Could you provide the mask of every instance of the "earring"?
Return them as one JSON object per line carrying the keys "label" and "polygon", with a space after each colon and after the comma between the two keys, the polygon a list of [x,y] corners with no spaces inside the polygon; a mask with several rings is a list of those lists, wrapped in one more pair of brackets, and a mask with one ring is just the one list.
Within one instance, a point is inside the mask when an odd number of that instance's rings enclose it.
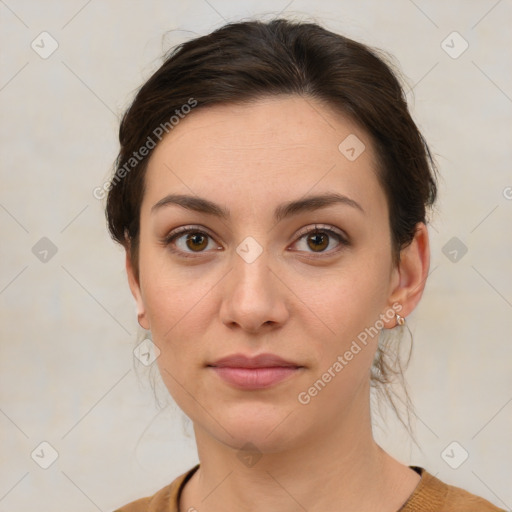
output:
{"label": "earring", "polygon": [[405,317],[400,316],[397,312],[396,314],[396,319],[397,325],[402,326],[405,324]]}

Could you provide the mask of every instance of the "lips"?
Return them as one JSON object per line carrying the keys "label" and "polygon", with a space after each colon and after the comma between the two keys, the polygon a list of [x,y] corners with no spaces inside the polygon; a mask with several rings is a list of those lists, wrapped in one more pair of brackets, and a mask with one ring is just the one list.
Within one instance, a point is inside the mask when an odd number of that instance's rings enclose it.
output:
{"label": "lips", "polygon": [[207,366],[220,367],[243,368],[263,368],[290,367],[299,368],[302,366],[297,363],[286,360],[274,354],[266,353],[251,357],[241,354],[234,354],[220,359]]}
{"label": "lips", "polygon": [[231,386],[243,390],[260,390],[272,387],[294,375],[298,375],[303,367],[297,363],[286,360],[273,354],[262,354],[253,357],[249,357],[242,354],[235,354],[220,359],[209,365],[208,365],[218,377]]}

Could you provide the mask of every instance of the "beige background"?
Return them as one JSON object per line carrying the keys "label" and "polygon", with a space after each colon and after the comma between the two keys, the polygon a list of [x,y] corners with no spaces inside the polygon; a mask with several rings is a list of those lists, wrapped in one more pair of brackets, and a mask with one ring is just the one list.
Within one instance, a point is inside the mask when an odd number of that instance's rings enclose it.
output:
{"label": "beige background", "polygon": [[[37,1],[0,0],[1,59],[0,66],[1,150],[0,227],[1,232],[0,299],[1,306],[0,403],[0,511],[106,511],[156,491],[198,461],[190,425],[160,387],[156,404],[146,368],[134,360],[132,351],[141,335],[124,272],[123,252],[108,239],[101,202],[93,197],[92,191],[106,180],[117,151],[117,121],[139,85],[158,67],[162,51],[194,34],[204,34],[230,20],[283,11],[287,16],[312,17],[331,29],[393,53],[414,94],[409,93],[413,113],[437,157],[442,176],[439,207],[432,224],[432,272],[421,305],[408,321],[414,335],[414,354],[407,376],[417,412],[416,431],[422,451],[412,444],[389,414],[388,427],[375,429],[380,443],[405,463],[421,465],[444,481],[467,488],[508,510],[512,508],[512,427],[512,188],[511,155],[512,81],[510,60],[512,8],[510,0],[434,1],[229,1],[225,0],[153,1]],[[50,36],[38,36],[46,30],[59,45],[54,53],[43,59],[32,47],[32,40],[40,53],[51,49]],[[45,440],[58,452],[58,459],[46,470],[39,466],[52,459]],[[465,453],[470,457],[457,469],[451,468]],[[465,41],[470,45],[457,59],[452,57],[462,49]],[[47,251],[49,238],[58,252]],[[445,244],[455,236],[458,247]]]}

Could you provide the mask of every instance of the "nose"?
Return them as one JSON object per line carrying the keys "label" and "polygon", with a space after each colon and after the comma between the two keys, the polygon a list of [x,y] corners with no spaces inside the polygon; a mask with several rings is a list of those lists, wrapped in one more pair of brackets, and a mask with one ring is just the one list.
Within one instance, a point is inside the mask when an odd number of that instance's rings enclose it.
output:
{"label": "nose", "polygon": [[223,298],[220,310],[221,319],[224,324],[230,328],[238,327],[249,333],[254,334],[264,330],[284,325],[289,316],[287,300],[289,292],[275,271],[270,268],[268,259],[265,251],[254,261],[249,264],[236,253],[234,257],[234,265],[224,281]]}

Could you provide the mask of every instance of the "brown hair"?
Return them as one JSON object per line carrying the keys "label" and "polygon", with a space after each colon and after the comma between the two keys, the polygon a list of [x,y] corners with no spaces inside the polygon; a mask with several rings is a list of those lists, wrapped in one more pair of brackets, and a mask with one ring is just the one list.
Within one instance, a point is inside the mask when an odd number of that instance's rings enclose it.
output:
{"label": "brown hair", "polygon": [[[156,134],[159,127],[171,128],[169,120],[193,102],[196,109],[209,105],[243,102],[274,95],[295,94],[313,98],[350,117],[370,134],[379,162],[378,177],[387,199],[394,260],[398,263],[401,250],[413,241],[417,223],[426,221],[426,208],[432,206],[436,197],[435,165],[428,147],[409,113],[405,94],[394,72],[376,50],[312,23],[276,19],[269,22],[257,21],[230,23],[208,34],[180,44],[167,55],[163,64],[139,90],[133,102],[124,115],[119,130],[120,149],[116,164],[116,170],[109,187],[106,209],[108,226],[113,239],[130,249],[134,272],[138,273],[138,247],[140,208],[144,192],[144,177],[150,152],[143,158],[133,156]],[[389,383],[391,373],[402,373],[401,368],[393,370],[393,362],[386,362],[384,348],[379,347],[372,371],[372,383]]]}

